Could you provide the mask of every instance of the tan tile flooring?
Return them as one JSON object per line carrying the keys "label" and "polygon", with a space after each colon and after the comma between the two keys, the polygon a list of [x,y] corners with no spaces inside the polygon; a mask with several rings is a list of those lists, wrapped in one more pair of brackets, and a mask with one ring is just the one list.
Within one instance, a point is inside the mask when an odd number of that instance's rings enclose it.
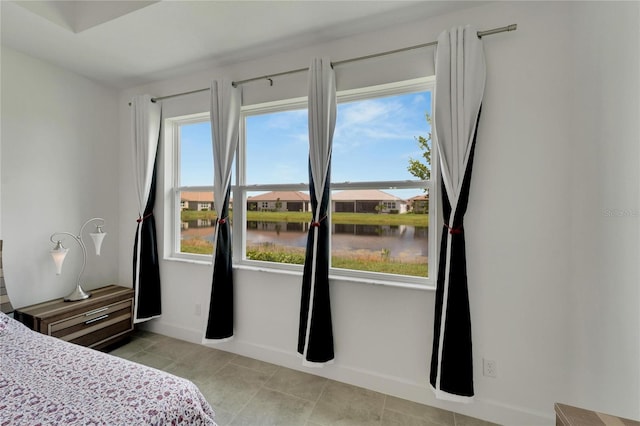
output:
{"label": "tan tile flooring", "polygon": [[419,404],[387,395],[226,352],[148,332],[136,331],[130,342],[110,352],[114,355],[156,368],[189,379],[197,385],[216,412],[216,422],[221,426],[249,425],[308,426],[339,425],[344,426],[367,425],[390,426],[484,426],[493,424],[448,411]]}

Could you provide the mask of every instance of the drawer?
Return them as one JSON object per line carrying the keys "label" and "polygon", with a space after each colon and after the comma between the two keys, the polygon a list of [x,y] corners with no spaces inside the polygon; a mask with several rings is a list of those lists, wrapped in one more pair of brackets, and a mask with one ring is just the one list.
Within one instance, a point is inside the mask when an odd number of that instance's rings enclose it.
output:
{"label": "drawer", "polygon": [[133,306],[133,301],[130,299],[115,303],[54,322],[48,325],[48,334],[61,339],[86,346],[92,346],[100,343],[107,338],[112,338],[122,334],[133,330],[132,312]]}

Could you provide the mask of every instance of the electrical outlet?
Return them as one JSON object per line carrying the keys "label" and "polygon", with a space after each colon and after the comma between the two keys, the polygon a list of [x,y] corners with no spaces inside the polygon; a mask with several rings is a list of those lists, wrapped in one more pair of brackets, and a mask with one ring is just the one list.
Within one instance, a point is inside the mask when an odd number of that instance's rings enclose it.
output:
{"label": "electrical outlet", "polygon": [[483,375],[487,377],[496,378],[497,376],[497,365],[496,361],[493,360],[483,359]]}
{"label": "electrical outlet", "polygon": [[194,314],[197,316],[201,316],[201,304],[196,304],[194,310]]}

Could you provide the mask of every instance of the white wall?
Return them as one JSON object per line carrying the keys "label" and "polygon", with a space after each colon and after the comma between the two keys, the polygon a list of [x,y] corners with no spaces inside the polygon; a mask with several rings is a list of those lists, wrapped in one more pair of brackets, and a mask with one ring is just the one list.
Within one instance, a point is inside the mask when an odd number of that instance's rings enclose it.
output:
{"label": "white wall", "polygon": [[[2,104],[1,141],[2,153],[1,178],[3,259],[7,287],[14,306],[18,307],[66,295],[73,290],[82,259],[80,247],[69,238],[65,245],[70,249],[61,276],[56,276],[54,266],[48,252],[52,247],[48,237],[55,231],[66,231],[77,234],[83,222],[91,217],[100,216],[106,219],[105,231],[109,234],[104,241],[101,258],[89,253],[85,276],[86,290],[115,282],[118,274],[118,208],[119,200],[117,174],[118,168],[118,124],[116,93],[85,78],[2,46]],[[92,246],[86,234],[83,238]]]}
{"label": "white wall", "polygon": [[572,75],[576,85],[571,131],[571,151],[575,157],[571,163],[569,179],[572,185],[572,210],[562,215],[571,235],[571,257],[570,298],[566,304],[570,317],[569,353],[571,365],[569,401],[638,419],[640,415],[640,210],[640,2],[611,5],[594,1],[576,8],[571,49],[575,58]]}

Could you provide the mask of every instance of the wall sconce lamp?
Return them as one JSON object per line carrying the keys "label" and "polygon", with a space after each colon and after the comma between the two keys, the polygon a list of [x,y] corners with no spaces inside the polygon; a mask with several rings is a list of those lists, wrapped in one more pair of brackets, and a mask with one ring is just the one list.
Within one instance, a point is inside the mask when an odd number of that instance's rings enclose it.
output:
{"label": "wall sconce lamp", "polygon": [[56,274],[60,275],[62,271],[62,266],[69,249],[65,248],[60,239],[54,239],[54,237],[62,235],[69,236],[81,246],[83,254],[83,261],[81,269],[78,276],[75,290],[70,294],[64,298],[64,301],[74,301],[86,299],[92,295],[81,288],[81,278],[86,265],[87,253],[86,247],[83,241],[82,236],[85,227],[90,223],[94,221],[102,222],[96,226],[96,231],[90,234],[96,250],[96,255],[100,255],[100,251],[103,239],[107,234],[101,229],[104,225],[104,219],[100,218],[93,218],[86,221],[82,226],[77,236],[69,232],[54,232],[50,237],[50,241],[56,245],[50,252],[56,267]]}

